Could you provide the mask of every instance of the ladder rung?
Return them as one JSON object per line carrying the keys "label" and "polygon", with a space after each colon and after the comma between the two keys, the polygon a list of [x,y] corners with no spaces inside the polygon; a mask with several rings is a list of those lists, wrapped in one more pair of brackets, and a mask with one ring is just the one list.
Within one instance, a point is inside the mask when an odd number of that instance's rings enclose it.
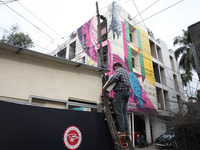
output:
{"label": "ladder rung", "polygon": [[[115,119],[113,119],[113,114],[115,114],[115,113],[110,111],[109,106],[109,99],[108,99],[104,97],[103,98],[102,100],[103,104],[104,107],[103,107],[106,118],[103,120],[107,121],[110,131],[111,134],[115,145],[115,149],[118,150],[122,150],[125,148],[123,148],[119,137],[117,131],[115,124],[117,120]],[[128,149],[130,150],[134,150],[134,149],[129,137],[125,137],[125,139],[128,144],[128,146],[126,146],[126,148],[129,147]]]}

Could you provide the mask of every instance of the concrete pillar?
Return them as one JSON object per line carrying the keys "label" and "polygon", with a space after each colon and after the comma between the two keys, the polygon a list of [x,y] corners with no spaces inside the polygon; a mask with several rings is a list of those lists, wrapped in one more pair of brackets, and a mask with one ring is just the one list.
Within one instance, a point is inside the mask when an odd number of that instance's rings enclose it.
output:
{"label": "concrete pillar", "polygon": [[128,117],[129,117],[129,130],[130,134],[134,135],[130,137],[133,143],[132,143],[135,148],[135,144],[134,133],[134,113],[130,113]]}
{"label": "concrete pillar", "polygon": [[135,132],[134,127],[134,113],[132,113],[132,130],[133,140],[132,138],[133,143],[133,147],[135,147],[135,139],[134,132],[135,134],[134,130]]}
{"label": "concrete pillar", "polygon": [[145,123],[146,135],[146,139],[148,143],[149,144],[150,144],[152,140],[151,139],[151,133],[150,124],[149,115],[145,115]]}
{"label": "concrete pillar", "polygon": [[[128,113],[128,119],[129,123],[128,121],[129,125],[129,129],[130,135],[132,130],[131,120],[132,122],[131,118],[132,114],[130,113]],[[130,138],[132,141],[131,137]]]}
{"label": "concrete pillar", "polygon": [[66,54],[66,59],[69,59],[69,55],[70,47],[70,37],[67,37],[68,43],[67,41]]}

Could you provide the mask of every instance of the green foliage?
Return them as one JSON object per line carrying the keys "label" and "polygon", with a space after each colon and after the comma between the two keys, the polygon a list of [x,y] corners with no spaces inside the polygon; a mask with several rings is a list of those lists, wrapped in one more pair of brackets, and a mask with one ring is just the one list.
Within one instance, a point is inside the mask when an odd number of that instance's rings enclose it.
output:
{"label": "green foliage", "polygon": [[197,100],[195,101],[200,102],[200,95],[198,94],[197,93],[196,97],[192,97],[192,96],[188,98],[190,100],[188,101]]}
{"label": "green foliage", "polygon": [[181,75],[183,81],[183,85],[186,86],[188,85],[186,84],[190,82],[188,81],[192,81],[192,70],[196,70],[196,68],[192,52],[192,47],[191,49],[192,44],[187,30],[181,30],[183,31],[183,35],[182,37],[180,36],[175,37],[174,40],[173,44],[175,45],[179,44],[181,46],[175,50],[175,55],[176,59],[180,57],[179,64],[180,69],[181,69],[186,72],[185,73]]}
{"label": "green foliage", "polygon": [[188,85],[189,81],[192,81],[192,73],[189,75],[185,74],[181,74],[181,77],[183,85],[184,86],[186,87]]}
{"label": "green foliage", "polygon": [[18,25],[17,24],[13,25],[10,29],[11,29],[11,32],[5,32],[5,34],[3,35],[1,40],[0,41],[5,43],[9,43],[8,44],[17,46],[21,48],[30,48],[34,47],[33,42],[29,35],[27,34],[22,33],[24,32],[20,32],[20,29]]}
{"label": "green foliage", "polygon": [[197,101],[199,101],[200,103],[200,95],[198,93],[197,95]]}

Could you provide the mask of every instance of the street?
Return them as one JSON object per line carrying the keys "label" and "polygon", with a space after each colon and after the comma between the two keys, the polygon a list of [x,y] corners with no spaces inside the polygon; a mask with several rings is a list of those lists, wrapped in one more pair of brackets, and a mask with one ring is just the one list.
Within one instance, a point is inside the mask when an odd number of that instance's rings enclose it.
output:
{"label": "street", "polygon": [[[160,149],[156,149],[155,145],[153,144],[147,147],[141,148],[140,148],[136,146],[135,149],[136,150],[158,150]],[[174,149],[170,149],[166,148],[163,150],[172,150]]]}

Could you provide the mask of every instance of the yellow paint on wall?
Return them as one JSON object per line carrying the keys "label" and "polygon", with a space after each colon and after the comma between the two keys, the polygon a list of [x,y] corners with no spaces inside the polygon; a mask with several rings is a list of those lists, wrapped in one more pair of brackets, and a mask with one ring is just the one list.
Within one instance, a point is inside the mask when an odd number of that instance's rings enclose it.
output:
{"label": "yellow paint on wall", "polygon": [[143,55],[143,59],[145,72],[145,76],[148,81],[155,86],[155,81],[153,67],[151,52],[149,42],[149,37],[147,33],[142,30],[142,29],[137,26],[136,27],[140,32],[141,43],[142,49],[141,51]]}

